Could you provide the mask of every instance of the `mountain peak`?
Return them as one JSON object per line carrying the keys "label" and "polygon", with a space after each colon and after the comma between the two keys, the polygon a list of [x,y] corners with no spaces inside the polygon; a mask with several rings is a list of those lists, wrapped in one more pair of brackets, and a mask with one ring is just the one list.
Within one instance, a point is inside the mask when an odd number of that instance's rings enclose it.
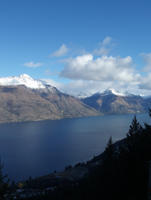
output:
{"label": "mountain peak", "polygon": [[29,79],[34,79],[32,77],[27,74],[22,74],[18,77],[26,79],[28,78]]}
{"label": "mountain peak", "polygon": [[110,88],[106,90],[102,93],[101,94],[105,96],[106,95],[112,94],[118,96],[126,96],[126,94],[125,93],[121,93],[121,92],[114,90],[116,89]]}
{"label": "mountain peak", "polygon": [[0,85],[4,86],[8,86],[12,85],[10,86],[14,85],[12,86],[20,85],[24,85],[29,88],[35,89],[39,89],[46,88],[45,84],[42,83],[42,81],[33,79],[33,78],[26,74],[22,74],[19,76],[3,77],[0,78]]}

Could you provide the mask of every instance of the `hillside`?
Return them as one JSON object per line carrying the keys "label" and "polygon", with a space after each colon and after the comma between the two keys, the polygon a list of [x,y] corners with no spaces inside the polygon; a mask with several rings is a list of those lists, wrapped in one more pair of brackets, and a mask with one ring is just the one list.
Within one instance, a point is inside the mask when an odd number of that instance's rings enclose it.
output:
{"label": "hillside", "polygon": [[15,86],[0,86],[0,122],[7,122],[30,121],[34,121],[50,119],[57,119],[75,117],[91,116],[95,116],[99,114],[96,110],[83,103],[79,100],[69,95],[67,95],[59,91],[55,88],[51,86],[45,86],[45,88],[37,89],[28,88],[23,85],[17,85]]}
{"label": "hillside", "polygon": [[106,91],[103,93],[97,93],[89,97],[82,99],[83,102],[88,105],[105,114],[118,114],[137,113],[141,113],[146,112],[151,105],[151,98],[145,99],[141,96],[137,95],[124,95],[112,92],[113,91]]}
{"label": "hillside", "polygon": [[151,97],[145,98],[139,95],[128,94],[124,94],[117,92],[113,89],[107,90],[102,93],[98,92],[88,97],[82,98],[78,98],[64,93],[60,91],[56,88],[50,85],[46,81],[38,80],[34,79],[26,74],[19,75],[21,76],[8,77],[0,78],[0,123],[10,122],[27,121],[34,121],[51,119],[52,120],[57,119],[77,117],[97,116],[103,114],[117,114],[138,113],[142,113],[146,112],[151,105]]}

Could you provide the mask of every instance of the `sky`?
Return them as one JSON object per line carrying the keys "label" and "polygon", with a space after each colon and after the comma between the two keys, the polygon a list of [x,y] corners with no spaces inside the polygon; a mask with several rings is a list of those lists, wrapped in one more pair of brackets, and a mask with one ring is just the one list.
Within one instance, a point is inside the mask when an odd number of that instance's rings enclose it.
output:
{"label": "sky", "polygon": [[127,92],[146,95],[151,95],[151,28],[150,24],[151,20],[151,1],[149,0],[93,0],[0,0],[0,77],[13,76],[18,76],[21,74],[27,74],[36,79],[42,79],[63,91],[74,95],[83,94],[90,94],[108,89],[113,88],[121,92]]}

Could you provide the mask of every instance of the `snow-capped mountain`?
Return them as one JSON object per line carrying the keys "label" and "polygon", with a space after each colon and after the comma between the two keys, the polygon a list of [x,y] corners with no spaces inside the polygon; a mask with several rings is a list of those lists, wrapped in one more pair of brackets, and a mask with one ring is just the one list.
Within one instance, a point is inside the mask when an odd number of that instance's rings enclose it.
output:
{"label": "snow-capped mountain", "polygon": [[108,89],[107,89],[103,91],[99,91],[94,93],[90,92],[81,92],[76,95],[73,95],[81,99],[87,98],[93,96],[105,96],[112,95],[124,97],[131,96],[140,96],[144,98],[146,97],[146,98],[148,97],[141,94],[136,94],[138,95],[127,92],[129,91],[125,91],[123,92],[124,91],[119,91],[112,88]]}
{"label": "snow-capped mountain", "polygon": [[5,77],[0,78],[0,85],[3,86],[10,86],[23,85],[29,88],[35,89],[39,89],[46,88],[46,86],[43,81],[33,79],[33,78],[26,74],[23,74],[21,75],[17,77],[18,76]]}
{"label": "snow-capped mountain", "polygon": [[[98,92],[92,95],[89,96],[97,95],[101,96],[99,95],[103,96],[112,95],[124,97],[131,96],[143,96],[141,94],[139,95],[132,94],[126,91],[124,92],[119,91],[112,88],[105,90],[102,92]],[[87,97],[89,97],[88,95]]]}
{"label": "snow-capped mountain", "polygon": [[99,115],[99,112],[92,108],[86,105],[78,99],[66,94],[62,93],[58,89],[54,87],[49,85],[43,81],[39,80],[35,80],[29,76],[24,74],[18,77],[14,76],[15,77],[0,78],[0,122],[7,122],[30,121],[35,121],[49,119],[56,119],[76,117],[87,116],[94,116]]}
{"label": "snow-capped mountain", "polygon": [[[49,82],[45,80],[35,79],[26,74],[22,74],[19,76],[1,77],[0,78],[0,86],[12,86],[23,85],[27,87],[27,88],[36,89],[48,89],[49,87],[49,91],[52,91],[52,93],[55,87],[51,86]],[[98,95],[105,96],[111,94],[118,96],[130,96],[134,95],[127,92],[124,92],[118,91],[112,88],[110,88],[102,92],[100,92],[98,91],[97,93],[93,94],[89,92],[81,91],[76,95],[72,95],[79,98],[84,98],[89,97],[93,95]],[[144,96],[142,95],[141,95],[139,96]]]}
{"label": "snow-capped mountain", "polygon": [[151,98],[145,98],[139,95],[128,94],[128,92],[124,93],[117,91],[114,89],[109,89],[102,92],[98,92],[88,97],[84,90],[78,95],[83,98],[79,99],[72,96],[66,94],[60,91],[56,88],[50,85],[49,85],[47,81],[40,80],[36,80],[26,74],[23,74],[19,76],[8,77],[4,78],[0,78],[0,122],[21,121],[39,120],[48,119],[58,119],[68,117],[91,116],[103,114],[135,113],[139,113],[146,112],[151,105]]}
{"label": "snow-capped mountain", "polygon": [[83,99],[81,99],[84,103],[94,108],[102,113],[107,114],[117,114],[122,113],[120,114],[131,113],[138,113],[147,112],[148,108],[151,107],[151,98],[146,99],[140,95],[133,95],[133,94],[117,92],[117,91],[113,89],[108,89],[110,90],[105,90],[105,91],[101,93],[99,92],[92,95]]}
{"label": "snow-capped mountain", "polygon": [[110,88],[112,89],[108,89],[101,93],[100,91],[99,94],[103,96],[104,96],[112,94],[118,96],[127,96],[130,94],[125,92],[126,93],[124,93],[114,90],[116,89]]}

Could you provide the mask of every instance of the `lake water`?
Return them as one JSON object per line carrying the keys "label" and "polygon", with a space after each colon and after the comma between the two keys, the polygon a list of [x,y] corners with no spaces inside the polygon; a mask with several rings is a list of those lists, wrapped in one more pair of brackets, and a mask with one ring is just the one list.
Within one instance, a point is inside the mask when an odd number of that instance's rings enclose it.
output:
{"label": "lake water", "polygon": [[[2,160],[4,164],[4,170],[9,176],[10,180],[22,180],[27,178],[30,176],[34,177],[47,174],[55,170],[60,171],[66,166],[71,164],[73,165],[79,162],[86,161],[90,159],[95,155],[97,155],[103,151],[110,136],[112,135],[113,141],[117,141],[125,136],[129,128],[131,122],[134,115],[106,115],[108,116],[91,117],[85,118],[67,119],[51,121],[50,120],[37,122],[16,123],[4,124],[0,124],[0,155]],[[147,114],[136,115],[140,122],[149,122],[149,118]]]}

